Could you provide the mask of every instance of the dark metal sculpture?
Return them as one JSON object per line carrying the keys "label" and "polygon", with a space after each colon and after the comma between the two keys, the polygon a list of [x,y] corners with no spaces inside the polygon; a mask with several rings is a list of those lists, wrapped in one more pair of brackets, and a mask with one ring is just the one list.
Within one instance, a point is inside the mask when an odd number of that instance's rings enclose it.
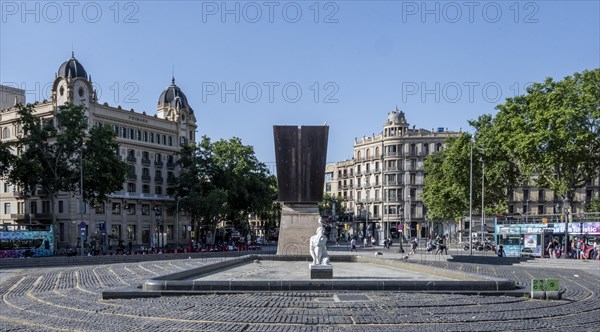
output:
{"label": "dark metal sculpture", "polygon": [[326,163],[328,132],[329,126],[274,126],[275,151],[277,167],[277,176],[279,192],[279,200],[285,203],[313,203],[320,202],[323,197],[324,176]]}

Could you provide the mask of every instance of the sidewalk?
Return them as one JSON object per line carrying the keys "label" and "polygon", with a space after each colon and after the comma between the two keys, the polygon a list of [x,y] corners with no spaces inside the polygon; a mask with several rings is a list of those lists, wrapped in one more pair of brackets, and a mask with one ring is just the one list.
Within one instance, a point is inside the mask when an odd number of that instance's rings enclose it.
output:
{"label": "sidewalk", "polygon": [[407,245],[403,245],[405,253],[398,253],[399,246],[397,243],[387,250],[384,246],[365,247],[359,245],[356,252],[350,252],[350,249],[340,244],[340,246],[328,245],[328,250],[330,255],[376,255],[377,252],[381,253],[380,257],[394,259],[406,259],[413,262],[438,261],[443,261],[478,264],[507,265],[511,265],[536,268],[544,268],[577,269],[589,272],[600,277],[600,261],[594,260],[559,259],[541,258],[498,257],[492,252],[475,252],[472,256],[469,251],[454,249],[448,251],[448,255],[437,254],[433,251],[428,253],[422,248],[417,249],[417,254],[409,255],[410,247],[407,251]]}

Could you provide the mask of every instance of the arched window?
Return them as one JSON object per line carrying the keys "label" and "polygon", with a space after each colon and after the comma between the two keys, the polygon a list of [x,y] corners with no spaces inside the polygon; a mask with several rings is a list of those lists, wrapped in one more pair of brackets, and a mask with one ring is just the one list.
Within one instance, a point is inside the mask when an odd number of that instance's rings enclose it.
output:
{"label": "arched window", "polygon": [[361,151],[359,151],[361,150],[357,151],[357,159],[360,160],[361,158]]}
{"label": "arched window", "polygon": [[438,152],[442,150],[442,145],[441,143],[437,143],[436,146],[436,152]]}
{"label": "arched window", "polygon": [[370,149],[367,149],[366,152],[366,157],[368,160],[371,156],[370,155]]}
{"label": "arched window", "polygon": [[376,147],[375,150],[375,157],[378,158],[379,158],[380,154],[380,152],[379,147]]}
{"label": "arched window", "polygon": [[415,145],[414,143],[410,145],[410,155],[412,156],[416,155],[417,151],[416,147],[416,143]]}
{"label": "arched window", "polygon": [[8,139],[10,136],[10,129],[8,127],[4,127],[6,128],[3,128],[2,133],[2,138],[4,139]]}

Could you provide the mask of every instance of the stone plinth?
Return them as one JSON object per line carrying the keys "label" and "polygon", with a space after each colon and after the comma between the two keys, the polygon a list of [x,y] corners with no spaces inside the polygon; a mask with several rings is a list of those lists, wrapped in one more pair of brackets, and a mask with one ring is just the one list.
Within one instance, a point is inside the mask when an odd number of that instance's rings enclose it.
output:
{"label": "stone plinth", "polygon": [[309,264],[310,275],[310,279],[333,279],[333,266],[329,265],[321,265]]}
{"label": "stone plinth", "polygon": [[277,255],[292,255],[296,256],[305,255],[310,255],[309,246],[310,237],[315,234],[315,229],[320,226],[318,222],[319,216],[318,205],[313,203],[305,204],[298,203],[296,204],[285,203],[282,207],[281,219],[277,251]]}

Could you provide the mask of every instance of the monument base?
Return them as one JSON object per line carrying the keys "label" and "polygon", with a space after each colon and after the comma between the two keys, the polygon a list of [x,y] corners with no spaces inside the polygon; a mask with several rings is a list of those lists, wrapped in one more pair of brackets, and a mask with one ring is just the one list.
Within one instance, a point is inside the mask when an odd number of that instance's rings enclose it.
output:
{"label": "monument base", "polygon": [[329,265],[321,265],[309,264],[310,275],[310,279],[333,279],[333,266]]}
{"label": "monument base", "polygon": [[277,251],[277,255],[310,255],[309,246],[310,237],[314,235],[317,227],[320,226],[318,222],[320,216],[317,203],[303,204],[299,203],[297,204],[287,203],[282,205],[281,219]]}

